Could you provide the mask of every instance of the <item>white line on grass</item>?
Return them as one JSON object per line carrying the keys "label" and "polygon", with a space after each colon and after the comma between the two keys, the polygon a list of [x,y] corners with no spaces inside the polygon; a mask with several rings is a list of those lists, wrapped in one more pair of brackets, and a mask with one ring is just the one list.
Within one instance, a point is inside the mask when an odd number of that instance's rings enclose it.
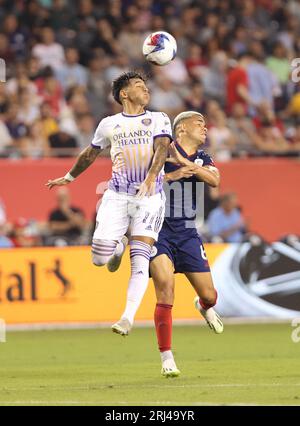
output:
{"label": "white line on grass", "polygon": [[163,381],[158,385],[116,385],[112,384],[102,385],[78,386],[63,387],[53,386],[28,387],[14,388],[6,387],[0,388],[0,392],[16,392],[23,391],[21,392],[38,391],[90,391],[122,389],[134,389],[138,388],[147,389],[157,388],[161,389],[168,388],[172,388],[176,389],[183,388],[230,388],[267,387],[283,387],[287,388],[294,387],[300,387],[300,383],[289,384],[277,383],[262,383],[256,384],[252,383],[218,384],[171,384],[164,384]]}

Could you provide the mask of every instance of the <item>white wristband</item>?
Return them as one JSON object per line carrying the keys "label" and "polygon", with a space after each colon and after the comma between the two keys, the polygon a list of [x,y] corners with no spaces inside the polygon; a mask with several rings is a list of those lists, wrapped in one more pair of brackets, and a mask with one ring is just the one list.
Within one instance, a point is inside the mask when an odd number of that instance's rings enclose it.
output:
{"label": "white wristband", "polygon": [[68,172],[64,177],[65,179],[71,182],[72,182],[76,179]]}

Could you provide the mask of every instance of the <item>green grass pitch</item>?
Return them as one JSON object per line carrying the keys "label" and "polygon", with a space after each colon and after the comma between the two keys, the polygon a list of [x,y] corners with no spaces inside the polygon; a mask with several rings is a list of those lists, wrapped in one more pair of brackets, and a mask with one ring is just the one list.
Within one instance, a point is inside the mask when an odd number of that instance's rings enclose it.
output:
{"label": "green grass pitch", "polygon": [[160,376],[160,358],[157,350],[154,328],[136,328],[128,338],[115,335],[108,329],[8,333],[6,344],[0,344],[0,405],[204,405],[300,405],[300,344],[293,343],[291,339],[292,328],[290,324],[252,324],[250,325],[226,325],[224,335],[214,335],[207,327],[187,326],[178,326],[174,328],[174,350],[178,366],[182,373],[181,377],[174,379],[166,379]]}

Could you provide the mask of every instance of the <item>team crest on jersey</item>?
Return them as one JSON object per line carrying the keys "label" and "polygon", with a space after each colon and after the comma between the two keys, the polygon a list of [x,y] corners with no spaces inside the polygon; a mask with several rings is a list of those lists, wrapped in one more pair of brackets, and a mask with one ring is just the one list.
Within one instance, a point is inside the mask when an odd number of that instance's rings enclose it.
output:
{"label": "team crest on jersey", "polygon": [[198,157],[195,161],[195,164],[201,166],[202,166],[204,161],[202,160],[204,159],[200,159]]}
{"label": "team crest on jersey", "polygon": [[144,119],[142,120],[142,124],[144,124],[146,126],[150,126],[152,122],[152,120],[150,119]]}

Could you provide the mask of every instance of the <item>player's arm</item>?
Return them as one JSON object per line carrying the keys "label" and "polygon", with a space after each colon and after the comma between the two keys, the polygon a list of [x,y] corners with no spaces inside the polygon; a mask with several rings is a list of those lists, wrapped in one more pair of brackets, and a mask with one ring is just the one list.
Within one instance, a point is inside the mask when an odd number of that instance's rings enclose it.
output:
{"label": "player's arm", "polygon": [[202,181],[213,187],[219,186],[220,182],[220,174],[218,169],[213,165],[209,165],[201,166],[197,165],[186,158],[182,156],[176,148],[173,142],[170,147],[170,150],[172,157],[168,158],[167,161],[172,163],[181,165],[184,170],[190,172],[200,181]]}
{"label": "player's arm", "polygon": [[156,179],[159,174],[164,166],[168,155],[169,148],[171,141],[170,137],[158,137],[155,139],[154,150],[155,151],[152,163],[145,180],[140,187],[138,195],[140,197],[149,196],[154,194],[155,192]]}
{"label": "player's arm", "polygon": [[219,171],[216,167],[211,165],[205,166],[200,166],[194,165],[194,175],[198,180],[206,183],[212,187],[218,187],[220,183],[220,175]]}
{"label": "player's arm", "polygon": [[63,177],[53,180],[49,180],[46,186],[50,189],[55,186],[61,186],[66,185],[70,183],[88,168],[96,159],[99,155],[102,150],[93,146],[89,146],[82,151],[78,157],[76,162],[70,171]]}

